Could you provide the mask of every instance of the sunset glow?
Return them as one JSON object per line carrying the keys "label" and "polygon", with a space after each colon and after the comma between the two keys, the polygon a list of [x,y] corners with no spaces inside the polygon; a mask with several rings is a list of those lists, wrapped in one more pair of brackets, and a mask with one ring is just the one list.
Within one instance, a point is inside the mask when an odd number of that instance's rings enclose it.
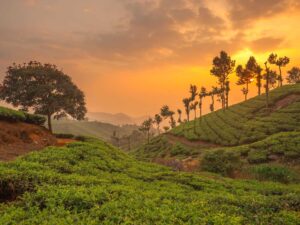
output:
{"label": "sunset glow", "polygon": [[[238,64],[244,64],[250,56],[254,56],[262,66],[271,52],[275,52],[281,56],[291,57],[291,63],[283,70],[284,76],[289,68],[300,65],[300,55],[297,49],[300,49],[300,30],[298,29],[300,18],[300,5],[298,0],[219,0],[215,1],[171,0],[155,0],[151,1],[141,0],[88,0],[84,1],[76,0],[53,1],[49,0],[13,0],[0,2],[0,15],[0,79],[4,77],[6,68],[14,62],[21,63],[34,59],[39,61],[52,63],[63,69],[85,93],[88,111],[95,112],[127,113],[134,116],[151,115],[159,111],[162,105],[167,104],[173,109],[182,108],[182,98],[188,95],[189,84],[209,87],[216,84],[216,80],[210,73],[212,59],[222,50],[227,51]],[[243,99],[240,87],[232,87],[230,103],[234,103]],[[255,82],[252,82],[249,97],[255,95]],[[231,74],[230,79],[233,85],[237,79],[235,74]],[[208,106],[204,110],[209,111]]]}

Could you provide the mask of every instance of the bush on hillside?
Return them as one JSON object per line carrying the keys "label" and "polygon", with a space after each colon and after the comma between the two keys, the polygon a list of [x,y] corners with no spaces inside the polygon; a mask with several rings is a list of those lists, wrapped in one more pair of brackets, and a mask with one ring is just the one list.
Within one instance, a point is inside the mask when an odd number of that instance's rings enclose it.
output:
{"label": "bush on hillside", "polygon": [[222,149],[218,149],[220,150],[213,150],[205,154],[201,162],[202,168],[204,170],[210,172],[218,173],[223,175],[230,176],[238,169],[239,169],[241,165],[240,156],[239,152],[230,151],[226,151]]}
{"label": "bush on hillside", "polygon": [[280,182],[284,183],[299,182],[299,175],[298,175],[293,171],[283,166],[267,165],[260,165],[252,168],[251,167],[251,172],[255,177],[256,179],[260,180],[264,180]]}
{"label": "bush on hillside", "polygon": [[31,124],[40,125],[40,126],[45,124],[46,118],[42,116],[38,115],[30,114],[22,111],[18,111],[3,107],[0,107],[0,120],[2,120],[12,122],[23,122]]}

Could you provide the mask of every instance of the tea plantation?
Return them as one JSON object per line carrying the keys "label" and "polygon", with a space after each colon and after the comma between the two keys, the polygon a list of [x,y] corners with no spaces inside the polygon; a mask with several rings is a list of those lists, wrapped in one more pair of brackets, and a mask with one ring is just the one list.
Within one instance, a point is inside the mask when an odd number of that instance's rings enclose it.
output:
{"label": "tea plantation", "polygon": [[137,161],[106,143],[95,140],[84,142],[72,143],[65,147],[51,147],[39,152],[34,152],[12,162],[0,164],[0,224],[142,224],[277,224],[292,225],[300,223],[300,185],[285,185],[277,183],[252,181],[240,181],[209,175],[201,175],[179,172],[172,172],[169,168]]}
{"label": "tea plantation", "polygon": [[23,122],[38,125],[42,125],[44,124],[46,120],[44,116],[30,114],[22,111],[18,111],[4,107],[0,106],[0,120],[2,120],[12,122]]}
{"label": "tea plantation", "polygon": [[215,112],[207,114],[200,119],[197,119],[195,124],[193,120],[185,124],[180,125],[171,131],[172,134],[185,137],[190,140],[201,140],[225,146],[231,146],[254,142],[265,138],[273,134],[284,131],[300,131],[300,84],[296,84],[294,85],[286,85],[280,88],[277,88],[270,92],[270,104],[268,109],[266,109],[265,95],[258,96],[249,100],[232,106],[225,110],[219,110]]}

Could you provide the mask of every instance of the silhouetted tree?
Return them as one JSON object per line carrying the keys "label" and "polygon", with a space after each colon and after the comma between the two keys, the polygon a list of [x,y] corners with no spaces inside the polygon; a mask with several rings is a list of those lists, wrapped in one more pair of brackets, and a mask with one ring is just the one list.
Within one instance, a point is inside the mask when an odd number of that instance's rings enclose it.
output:
{"label": "silhouetted tree", "polygon": [[191,99],[189,98],[184,98],[183,101],[183,105],[184,103],[185,110],[187,117],[187,121],[189,121],[190,107]]}
{"label": "silhouetted tree", "polygon": [[255,58],[256,57],[251,56],[248,61],[246,65],[246,69],[250,71],[256,79],[256,85],[258,89],[258,95],[261,95],[261,90],[262,84],[261,79],[262,81],[262,69],[258,64]]}
{"label": "silhouetted tree", "polygon": [[285,67],[288,63],[289,65],[290,60],[289,58],[285,56],[283,57],[278,57],[277,54],[271,53],[268,59],[268,62],[277,66],[278,66],[279,70],[279,76],[277,78],[278,82],[278,86],[280,86],[281,88],[283,80],[282,75],[282,67]]}
{"label": "silhouetted tree", "polygon": [[196,131],[196,125],[197,111],[198,102],[196,101],[197,102],[193,102],[190,106],[190,110],[193,110],[194,112],[194,131]]}
{"label": "silhouetted tree", "polygon": [[156,124],[157,128],[158,134],[160,134],[160,125],[162,121],[162,117],[158,114],[157,113],[154,117],[154,121],[152,121]]}
{"label": "silhouetted tree", "polygon": [[229,106],[229,98],[230,86],[230,82],[228,81],[226,81],[225,86],[225,104],[226,110]]}
{"label": "silhouetted tree", "polygon": [[220,85],[220,89],[223,90],[221,94],[222,109],[223,108],[224,109],[226,105],[225,100],[225,85],[228,80],[229,75],[233,72],[235,65],[235,61],[233,60],[231,60],[231,58],[225,51],[221,51],[220,54],[220,56],[215,57],[213,60],[213,67],[210,72],[211,72],[212,75],[217,77],[218,79],[218,84]]}
{"label": "silhouetted tree", "polygon": [[255,74],[250,70],[246,68],[242,68],[244,67],[241,65],[239,65],[236,69],[236,74],[238,77],[237,85],[245,85],[245,86],[242,90],[243,93],[245,97],[245,100],[247,100],[247,96],[249,92],[249,83],[251,83]]}
{"label": "silhouetted tree", "polygon": [[287,80],[288,83],[300,83],[300,68],[298,67],[293,67],[292,69],[288,71],[288,75]]}
{"label": "silhouetted tree", "polygon": [[200,116],[200,120],[202,116],[202,111],[203,99],[207,96],[207,92],[205,87],[201,87],[201,90],[199,94],[199,99],[200,99],[199,104]]}
{"label": "silhouetted tree", "polygon": [[153,122],[152,118],[149,118],[143,122],[139,129],[141,131],[146,133],[147,135],[147,142],[149,145],[150,139],[150,131],[152,127]]}
{"label": "silhouetted tree", "polygon": [[31,109],[37,114],[39,114],[47,116],[48,122],[48,128],[52,133],[52,126],[51,121],[52,115],[56,119],[63,117],[67,115],[79,120],[83,120],[86,113],[85,101],[83,92],[74,84],[69,76],[65,74],[54,65],[50,64],[41,64],[40,62],[33,61],[20,65],[14,64],[8,68],[0,93],[0,98],[16,107],[21,106],[24,111]]}
{"label": "silhouetted tree", "polygon": [[270,67],[269,69],[268,65],[266,61],[265,64],[266,73],[263,77],[263,79],[267,80],[266,81],[265,85],[266,101],[266,108],[270,107],[269,106],[269,89],[270,73]]}
{"label": "silhouetted tree", "polygon": [[161,110],[161,117],[162,115],[165,119],[170,118],[170,119],[169,123],[172,128],[174,128],[176,125],[176,121],[174,120],[174,116],[175,112],[172,111],[168,108],[170,107],[166,105],[162,107]]}
{"label": "silhouetted tree", "polygon": [[[215,111],[214,110],[214,106],[215,100],[214,98],[216,94],[220,93],[218,88],[213,86],[211,92],[210,91],[208,95],[212,96],[211,97],[211,102],[212,100],[210,107],[211,112]],[[222,93],[224,93],[223,90]]]}
{"label": "silhouetted tree", "polygon": [[197,92],[197,86],[195,85],[190,85],[190,93],[191,95],[190,100],[193,101],[194,101],[198,93]]}
{"label": "silhouetted tree", "polygon": [[182,122],[182,118],[181,120],[182,114],[182,113],[181,109],[177,109],[178,117],[178,123],[181,124]]}

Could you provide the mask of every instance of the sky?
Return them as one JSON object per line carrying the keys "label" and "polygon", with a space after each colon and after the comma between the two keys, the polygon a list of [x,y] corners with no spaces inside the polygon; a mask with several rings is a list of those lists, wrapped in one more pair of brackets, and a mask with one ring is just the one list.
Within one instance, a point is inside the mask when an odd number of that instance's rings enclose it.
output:
{"label": "sky", "polygon": [[[182,99],[188,96],[189,85],[205,86],[209,89],[213,85],[218,81],[210,73],[213,58],[222,50],[228,52],[237,64],[244,64],[252,54],[263,65],[270,53],[274,52],[281,56],[291,57],[291,62],[283,71],[284,73],[293,66],[300,66],[300,31],[299,27],[300,15],[300,0],[136,0],[0,0],[0,80],[5,76],[6,68],[14,62],[21,63],[32,60],[55,64],[69,75],[86,96],[87,108],[91,112],[125,113],[134,116],[152,115],[158,112],[162,105],[168,104],[171,109],[183,108]],[[229,102],[234,103],[244,100],[240,86],[235,86],[236,74],[230,74],[230,80],[233,85]],[[256,95],[255,84],[252,84],[249,96]],[[203,110],[209,111],[208,101]]]}

